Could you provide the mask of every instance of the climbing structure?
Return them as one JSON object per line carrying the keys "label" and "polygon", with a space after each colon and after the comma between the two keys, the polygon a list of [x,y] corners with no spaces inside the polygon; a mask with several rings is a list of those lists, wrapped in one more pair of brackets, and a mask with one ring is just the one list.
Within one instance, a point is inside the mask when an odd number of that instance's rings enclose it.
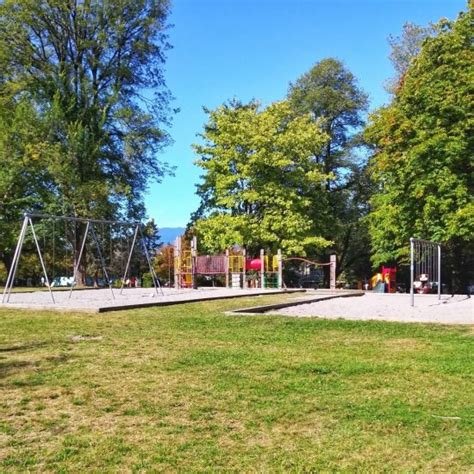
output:
{"label": "climbing structure", "polygon": [[224,287],[237,288],[257,287],[262,288],[283,288],[281,254],[280,250],[276,255],[271,256],[260,250],[260,258],[248,259],[245,249],[238,246],[226,250],[225,254],[217,255],[198,255],[197,248],[197,240],[195,236],[188,242],[182,237],[177,237],[175,244],[175,254],[174,267],[176,288],[197,288],[197,276],[224,276]]}

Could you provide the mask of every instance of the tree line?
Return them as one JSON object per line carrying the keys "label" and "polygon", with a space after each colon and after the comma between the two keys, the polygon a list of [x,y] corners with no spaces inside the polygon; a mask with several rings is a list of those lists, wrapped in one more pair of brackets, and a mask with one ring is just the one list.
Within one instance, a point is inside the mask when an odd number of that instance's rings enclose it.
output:
{"label": "tree line", "polygon": [[245,245],[253,252],[262,247],[272,251],[282,248],[285,253],[327,260],[330,253],[337,253],[339,277],[349,282],[366,279],[377,266],[396,264],[406,275],[409,256],[409,238],[413,236],[444,244],[445,278],[462,290],[473,277],[473,241],[474,229],[472,147],[472,54],[469,13],[461,13],[457,19],[423,27],[407,23],[399,37],[389,37],[396,76],[385,85],[391,96],[390,103],[368,114],[368,98],[354,76],[342,62],[334,58],[323,59],[290,85],[286,98],[265,107],[255,101],[244,103],[234,99],[213,110],[206,110],[208,121],[195,148],[198,165],[204,172],[198,191],[200,206],[193,216],[190,228],[199,235],[204,252],[220,251],[234,243]]}

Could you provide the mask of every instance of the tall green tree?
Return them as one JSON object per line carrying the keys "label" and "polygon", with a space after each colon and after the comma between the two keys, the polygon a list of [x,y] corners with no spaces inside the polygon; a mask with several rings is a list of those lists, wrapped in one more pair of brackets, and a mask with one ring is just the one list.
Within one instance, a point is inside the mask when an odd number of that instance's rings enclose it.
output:
{"label": "tall green tree", "polygon": [[53,157],[57,150],[47,142],[47,131],[37,112],[28,97],[21,96],[16,100],[10,95],[0,97],[0,247],[0,261],[6,269],[10,267],[13,250],[16,244],[22,213],[26,210],[39,210],[55,201],[48,172],[43,163]]}
{"label": "tall green tree", "polygon": [[465,12],[455,22],[443,21],[438,25],[438,35],[425,41],[418,56],[413,60],[391,104],[373,113],[364,136],[373,145],[372,170],[377,191],[372,200],[373,209],[370,215],[370,231],[372,239],[373,263],[378,264],[392,261],[407,262],[409,248],[408,241],[411,236],[442,242],[447,259],[459,272],[463,286],[473,269],[474,204],[473,195],[474,190],[472,153],[473,147],[473,106],[472,66],[473,62],[471,19]]}
{"label": "tall green tree", "polygon": [[289,253],[304,254],[314,248],[319,250],[330,243],[318,234],[317,223],[309,219],[310,207],[315,203],[307,197],[324,192],[327,176],[321,166],[312,159],[313,152],[323,147],[327,139],[326,135],[315,126],[308,115],[295,116],[288,102],[277,102],[262,110],[256,102],[247,104],[233,102],[208,112],[209,119],[202,136],[203,143],[195,145],[195,151],[201,158],[196,162],[205,172],[202,183],[197,190],[202,200],[201,206],[195,217],[194,228],[204,249],[211,252],[221,251],[235,244],[244,245],[253,253],[262,247],[275,251],[278,247]]}
{"label": "tall green tree", "polygon": [[[360,276],[367,272],[368,252],[366,227],[362,218],[367,211],[366,193],[363,187],[365,182],[364,171],[365,162],[356,135],[361,131],[368,103],[367,95],[359,86],[355,77],[340,60],[328,58],[317,63],[294,83],[290,84],[288,98],[294,110],[301,114],[310,114],[315,122],[316,126],[321,127],[329,138],[324,147],[313,150],[313,159],[320,165],[326,174],[325,212],[318,206],[313,206],[310,218],[323,224],[323,237],[335,243],[329,251],[337,253],[338,265],[338,273],[353,274]],[[314,195],[315,202],[320,202],[321,196]]]}
{"label": "tall green tree", "polygon": [[0,5],[0,96],[12,96],[15,102],[26,96],[48,131],[46,140],[57,152],[43,157],[41,164],[48,173],[49,180],[43,183],[56,195],[56,211],[77,216],[139,218],[144,216],[143,194],[150,179],[158,180],[170,169],[155,156],[170,141],[165,130],[170,115],[169,94],[164,82],[163,65],[167,48],[166,23],[169,7],[168,0],[117,0],[113,2],[102,0],[4,0]]}

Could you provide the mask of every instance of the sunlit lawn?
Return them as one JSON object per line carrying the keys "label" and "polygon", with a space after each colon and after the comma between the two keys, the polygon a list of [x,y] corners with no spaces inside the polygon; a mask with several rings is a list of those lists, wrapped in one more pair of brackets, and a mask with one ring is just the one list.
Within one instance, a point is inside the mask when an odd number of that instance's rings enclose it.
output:
{"label": "sunlit lawn", "polygon": [[[222,311],[257,303],[255,298],[89,315],[0,309],[0,471],[8,471],[214,471],[218,470],[251,471],[367,470],[374,471],[468,471],[474,469],[472,454],[473,421],[473,332],[470,328],[370,322],[357,322],[260,316],[227,316]],[[281,296],[258,298],[258,303],[280,300]],[[95,337],[85,340],[72,339],[78,335]]]}

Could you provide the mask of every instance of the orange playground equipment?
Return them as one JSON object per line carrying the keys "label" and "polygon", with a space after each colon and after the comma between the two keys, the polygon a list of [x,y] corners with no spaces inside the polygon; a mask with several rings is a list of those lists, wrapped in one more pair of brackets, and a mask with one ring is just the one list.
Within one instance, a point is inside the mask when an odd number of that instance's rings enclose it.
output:
{"label": "orange playground equipment", "polygon": [[388,267],[382,266],[381,273],[378,273],[371,278],[371,287],[374,292],[383,293],[396,293],[396,267]]}

